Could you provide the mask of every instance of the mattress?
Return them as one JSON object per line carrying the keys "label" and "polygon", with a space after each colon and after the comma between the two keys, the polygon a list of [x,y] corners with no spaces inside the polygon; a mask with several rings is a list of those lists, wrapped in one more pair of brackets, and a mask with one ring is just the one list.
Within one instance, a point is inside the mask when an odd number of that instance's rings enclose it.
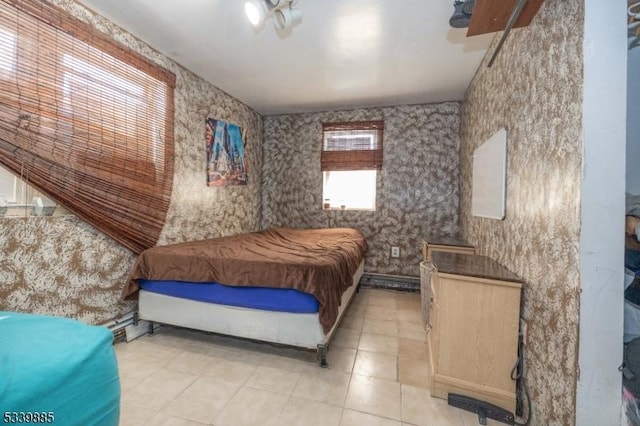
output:
{"label": "mattress", "polygon": [[336,321],[342,293],[352,284],[352,278],[364,256],[367,244],[361,232],[350,228],[302,229],[284,228],[269,228],[262,231],[235,235],[225,237],[153,247],[140,254],[127,280],[122,294],[125,299],[137,298],[140,279],[157,280],[169,280],[194,283],[213,282],[242,287],[253,286],[293,289],[313,295],[318,301],[320,322],[326,334]]}
{"label": "mattress", "polygon": [[117,426],[119,421],[120,388],[117,363],[112,343],[113,335],[107,328],[87,325],[71,319],[0,311],[0,335],[2,339],[0,346],[0,406],[5,424],[56,424],[68,426],[94,425]]}
{"label": "mattress", "polygon": [[313,349],[330,341],[356,290],[364,269],[364,262],[361,263],[352,278],[352,284],[342,295],[337,320],[328,332],[324,332],[319,322],[319,313],[296,313],[269,311],[202,302],[155,293],[143,290],[139,291],[139,318],[144,320],[233,336]]}
{"label": "mattress", "polygon": [[203,302],[271,311],[298,313],[318,313],[319,305],[318,301],[313,295],[293,289],[258,287],[249,286],[245,287],[232,287],[213,282],[205,283],[194,283],[166,280],[155,280],[139,279],[140,288],[148,291],[165,295]]}

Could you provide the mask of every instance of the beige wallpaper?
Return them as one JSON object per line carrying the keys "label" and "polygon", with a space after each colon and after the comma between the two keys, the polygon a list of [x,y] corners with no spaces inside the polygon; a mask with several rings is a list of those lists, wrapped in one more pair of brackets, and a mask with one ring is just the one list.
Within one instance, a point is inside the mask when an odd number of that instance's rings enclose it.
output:
{"label": "beige wallpaper", "polygon": [[[52,2],[172,71],[177,77],[175,96],[175,137],[176,151],[174,187],[166,225],[160,237],[159,244],[226,235],[240,232],[257,230],[259,225],[262,157],[262,117],[248,107],[158,53],[126,32],[71,0],[54,0]],[[0,309],[51,314],[78,318],[91,323],[102,323],[117,317],[133,308],[132,304],[119,302],[120,290],[135,258],[132,254],[75,217],[48,217],[44,218],[0,218]],[[204,121],[208,115],[238,124],[246,129],[246,152],[249,170],[249,186],[222,189],[206,187]]]}
{"label": "beige wallpaper", "polygon": [[[527,28],[513,31],[492,68],[481,67],[468,90],[462,108],[461,131],[461,228],[480,252],[499,261],[525,280],[523,310],[528,335],[525,356],[526,379],[533,405],[533,425],[574,425],[579,304],[579,272],[578,267],[580,180],[581,161],[582,41],[583,4],[580,0],[546,1],[531,25]],[[509,131],[506,212],[506,218],[502,221],[471,217],[471,157],[473,150],[502,126],[507,126]],[[572,24],[566,25],[566,18],[571,16]]]}
{"label": "beige wallpaper", "polygon": [[[319,227],[334,226],[349,226],[361,230],[367,239],[369,251],[366,257],[365,270],[370,272],[412,276],[419,276],[420,249],[422,237],[428,233],[437,232],[448,234],[457,232],[459,187],[458,135],[459,125],[459,103],[450,103],[391,107],[265,117],[264,126],[263,207],[263,226]],[[375,120],[384,120],[384,164],[377,181],[377,211],[334,211],[329,213],[322,210],[322,174],[320,168],[322,122]],[[399,246],[402,254],[398,259],[390,257],[390,246]]]}

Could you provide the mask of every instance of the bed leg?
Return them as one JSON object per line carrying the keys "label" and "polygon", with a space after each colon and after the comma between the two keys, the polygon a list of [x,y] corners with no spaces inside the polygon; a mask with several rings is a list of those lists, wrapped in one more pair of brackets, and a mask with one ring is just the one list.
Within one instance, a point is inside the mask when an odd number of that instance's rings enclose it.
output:
{"label": "bed leg", "polygon": [[132,323],[135,326],[137,326],[139,321],[139,316],[138,312],[134,312],[133,314]]}
{"label": "bed leg", "polygon": [[154,326],[153,322],[149,322],[148,330],[148,334],[151,335],[155,334],[154,333]]}
{"label": "bed leg", "polygon": [[319,364],[320,367],[324,368],[328,368],[327,355],[327,348],[326,344],[318,344],[317,347],[317,356]]}

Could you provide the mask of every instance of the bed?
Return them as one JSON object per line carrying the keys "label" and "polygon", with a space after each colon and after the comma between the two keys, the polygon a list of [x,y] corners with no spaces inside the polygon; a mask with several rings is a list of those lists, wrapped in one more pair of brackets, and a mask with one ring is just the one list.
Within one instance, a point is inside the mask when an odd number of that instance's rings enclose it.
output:
{"label": "bed", "polygon": [[366,242],[360,231],[349,228],[309,229],[271,228],[262,231],[206,240],[155,247],[140,253],[123,291],[124,299],[138,297],[138,319],[179,326],[245,338],[317,350],[320,366],[327,366],[326,353],[327,347],[341,319],[355,292],[362,273]]}

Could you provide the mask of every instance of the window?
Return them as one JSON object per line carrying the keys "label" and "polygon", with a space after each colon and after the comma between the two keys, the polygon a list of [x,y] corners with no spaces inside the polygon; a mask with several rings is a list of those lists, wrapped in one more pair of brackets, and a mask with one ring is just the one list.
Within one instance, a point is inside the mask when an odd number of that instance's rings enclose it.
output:
{"label": "window", "polygon": [[0,206],[5,206],[10,203],[15,204],[24,204],[26,201],[26,186],[23,181],[5,168],[0,167]]}
{"label": "window", "polygon": [[382,121],[370,121],[366,122],[336,123],[323,123],[323,141],[321,157],[321,169],[323,173],[323,209],[375,210],[376,200],[376,183],[377,171],[381,169],[383,160],[382,137],[384,127]]}
{"label": "window", "polygon": [[169,205],[173,176],[173,95],[175,75],[127,48],[47,2],[31,0],[16,2],[0,2],[0,163],[17,175],[28,175],[29,184],[135,252],[154,246],[162,228]]}
{"label": "window", "polygon": [[69,214],[62,208],[57,206],[56,203],[38,191],[27,182],[28,176],[21,177],[15,175],[10,171],[5,168],[0,166],[0,217],[11,216],[18,216],[22,217],[32,215],[41,216],[60,215]]}
{"label": "window", "polygon": [[5,29],[0,26],[0,76],[5,77],[10,76],[15,68],[15,60],[16,44],[15,35],[11,32]]}

